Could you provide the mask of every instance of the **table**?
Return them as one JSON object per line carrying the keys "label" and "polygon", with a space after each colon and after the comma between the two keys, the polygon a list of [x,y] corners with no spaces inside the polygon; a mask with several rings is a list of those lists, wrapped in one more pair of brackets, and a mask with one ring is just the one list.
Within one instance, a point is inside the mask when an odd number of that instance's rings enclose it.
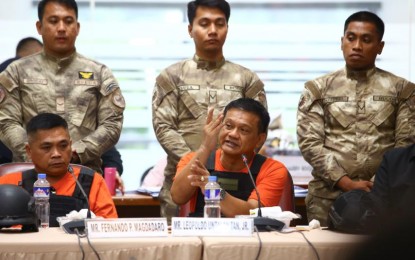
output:
{"label": "table", "polygon": [[[140,194],[134,191],[125,193],[125,195],[118,194],[112,197],[117,210],[118,216],[121,218],[154,217],[160,217],[160,201],[156,198],[151,197],[150,195]],[[294,225],[307,225],[308,223],[307,219],[304,198],[305,200],[305,195],[295,195],[295,201],[296,213],[299,213],[302,217],[301,219],[295,220],[290,224]],[[306,189],[309,186],[305,184],[293,183]]]}
{"label": "table", "polygon": [[[260,236],[262,241],[262,247],[259,259],[265,260],[272,259],[285,260],[283,259],[308,260],[318,259],[310,246],[299,232],[289,233],[285,234],[277,232],[260,232]],[[203,237],[203,260],[227,259],[228,260],[249,260],[256,259],[259,247],[259,242],[257,236],[255,235],[251,237]],[[345,234],[327,230],[320,230],[317,229],[309,231],[302,231],[307,238],[316,248],[321,260],[345,260],[350,258],[354,252],[354,248],[360,244],[368,236],[359,235]]]}
{"label": "table", "polygon": [[121,218],[146,217],[160,217],[160,204],[159,200],[148,195],[133,193],[126,193],[123,197],[121,194],[112,197],[117,210],[118,216]]}
{"label": "table", "polygon": [[[102,260],[110,260],[115,259],[119,260],[142,259],[176,259],[180,260],[185,259],[200,259],[202,254],[202,241],[197,237],[169,237],[122,238],[113,238],[91,239],[91,243],[97,251]],[[67,234],[59,228],[40,229],[40,232],[30,233],[18,233],[11,231],[2,230],[0,233],[0,259],[10,259],[51,260],[53,259],[66,260],[82,259],[82,254],[78,243],[77,236],[73,234]],[[97,258],[89,245],[86,238],[81,238],[81,243],[85,252],[85,259],[92,259],[96,260]]]}
{"label": "table", "polygon": [[[148,217],[160,217],[160,204],[159,200],[148,195],[133,193],[126,193],[123,197],[120,193],[112,197],[117,210],[118,216],[121,218]],[[304,196],[296,196],[295,201],[296,213],[302,214],[302,219],[294,220],[292,224],[297,225],[308,225],[305,209]]]}
{"label": "table", "polygon": [[[259,244],[256,234],[251,237],[175,237],[170,236],[165,237],[121,238],[111,238],[91,239],[91,243],[97,251],[101,259],[115,259],[119,260],[128,259],[165,259],[214,260],[218,259],[235,260],[254,260],[258,252]],[[82,253],[78,244],[78,240],[76,235],[67,234],[59,228],[50,228],[31,233],[19,233],[15,231],[4,230],[0,231],[0,259],[11,259],[50,260],[54,259],[65,260],[82,259]],[[312,260],[317,259],[312,249],[299,232],[290,233],[268,232],[261,232],[262,247],[259,259],[266,260],[271,259],[286,260]],[[346,234],[325,230],[311,230],[302,232],[316,248],[321,260],[342,260],[351,259],[355,249],[367,236],[361,235]],[[81,238],[81,243],[85,253],[85,259],[97,259],[86,238]]]}

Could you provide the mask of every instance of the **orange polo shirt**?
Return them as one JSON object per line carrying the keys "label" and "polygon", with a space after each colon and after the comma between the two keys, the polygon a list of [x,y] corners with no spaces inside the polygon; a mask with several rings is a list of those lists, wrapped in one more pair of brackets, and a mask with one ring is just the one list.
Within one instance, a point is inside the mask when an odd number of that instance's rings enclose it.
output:
{"label": "orange polo shirt", "polygon": [[[118,218],[117,212],[111,195],[102,176],[98,173],[94,173],[94,176],[90,191],[89,198],[90,207],[92,212],[97,216],[108,218]],[[76,182],[68,171],[67,174],[60,180],[51,186],[56,190],[56,195],[72,196],[76,186]],[[0,184],[11,184],[18,185],[22,178],[22,172],[15,173],[7,174],[0,178]],[[78,177],[80,171],[80,167],[73,167],[75,176]]]}
{"label": "orange polo shirt", "polygon": [[[282,196],[283,191],[288,175],[288,169],[280,162],[271,158],[267,158],[261,167],[256,179],[256,184],[261,200],[261,204],[265,207],[277,206]],[[179,174],[195,155],[195,152],[190,152],[181,158],[177,166],[176,174]],[[220,160],[221,149],[217,149],[215,156],[215,171],[227,172],[228,170],[223,167]],[[191,212],[194,212],[197,198],[197,191],[190,200],[190,208]],[[253,199],[258,200],[255,190],[253,190],[248,199]],[[248,174],[248,169],[242,169],[240,174]],[[251,160],[249,167],[252,163]]]}

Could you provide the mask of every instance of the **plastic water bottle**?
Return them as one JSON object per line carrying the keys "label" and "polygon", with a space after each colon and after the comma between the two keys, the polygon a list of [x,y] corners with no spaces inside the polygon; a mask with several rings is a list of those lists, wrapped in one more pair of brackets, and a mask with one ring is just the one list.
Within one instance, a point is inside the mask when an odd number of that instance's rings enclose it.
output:
{"label": "plastic water bottle", "polygon": [[35,200],[36,212],[37,215],[40,221],[40,227],[43,228],[48,228],[49,226],[49,222],[50,206],[49,202],[50,190],[50,185],[46,178],[46,174],[44,173],[40,173],[39,172],[37,181],[34,183],[33,190],[33,195]]}
{"label": "plastic water bottle", "polygon": [[217,176],[209,176],[208,178],[208,182],[205,187],[205,194],[204,201],[205,199],[204,213],[204,217],[207,218],[220,218],[221,214],[220,205],[220,192],[221,188],[219,184],[215,181],[217,181]]}

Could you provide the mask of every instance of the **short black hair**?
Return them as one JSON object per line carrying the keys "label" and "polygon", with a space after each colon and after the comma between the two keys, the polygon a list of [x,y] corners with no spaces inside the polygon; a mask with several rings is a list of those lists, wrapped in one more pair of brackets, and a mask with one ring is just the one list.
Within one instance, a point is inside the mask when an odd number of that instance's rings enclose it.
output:
{"label": "short black hair", "polygon": [[16,56],[18,56],[18,52],[19,53],[24,50],[30,47],[31,43],[37,43],[41,46],[43,46],[42,42],[39,40],[33,37],[27,37],[22,39],[21,39],[18,43],[16,47]]}
{"label": "short black hair", "polygon": [[31,118],[26,127],[26,132],[28,136],[35,135],[38,131],[43,130],[47,130],[59,127],[61,127],[67,130],[68,130],[68,125],[65,119],[60,116],[56,114],[50,113],[41,113]]}
{"label": "short black hair", "polygon": [[41,0],[38,5],[38,17],[40,22],[42,22],[45,10],[45,7],[48,3],[53,2],[61,4],[75,11],[76,19],[78,19],[78,8],[77,4],[75,0]]}
{"label": "short black hair", "polygon": [[372,23],[374,24],[379,35],[379,41],[381,41],[383,37],[385,29],[385,27],[384,23],[381,18],[374,13],[367,11],[361,11],[354,13],[347,18],[344,25],[344,33],[345,33],[350,22],[367,22]]}
{"label": "short black hair", "polygon": [[259,123],[258,127],[259,133],[267,133],[268,129],[268,126],[270,122],[270,117],[268,112],[264,106],[259,102],[258,101],[251,98],[240,98],[230,102],[225,108],[224,111],[224,117],[225,117],[228,111],[232,109],[238,109],[252,113],[258,116],[259,118]]}
{"label": "short black hair", "polygon": [[199,6],[211,7],[212,8],[216,8],[220,9],[225,15],[227,23],[228,22],[230,17],[230,6],[228,2],[224,0],[193,0],[195,1],[190,1],[187,6],[187,14],[189,22],[189,24],[193,24],[194,19],[196,14],[196,11]]}

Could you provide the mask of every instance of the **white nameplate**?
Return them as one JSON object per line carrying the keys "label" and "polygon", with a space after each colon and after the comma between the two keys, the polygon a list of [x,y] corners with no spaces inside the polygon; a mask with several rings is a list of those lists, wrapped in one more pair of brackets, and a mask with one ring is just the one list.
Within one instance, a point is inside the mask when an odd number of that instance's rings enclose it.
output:
{"label": "white nameplate", "polygon": [[172,236],[252,236],[253,230],[253,218],[186,218],[172,217]]}
{"label": "white nameplate", "polygon": [[89,238],[108,238],[131,237],[153,237],[168,236],[168,227],[166,218],[119,218],[117,219],[86,219],[85,222],[86,222],[87,234]]}

